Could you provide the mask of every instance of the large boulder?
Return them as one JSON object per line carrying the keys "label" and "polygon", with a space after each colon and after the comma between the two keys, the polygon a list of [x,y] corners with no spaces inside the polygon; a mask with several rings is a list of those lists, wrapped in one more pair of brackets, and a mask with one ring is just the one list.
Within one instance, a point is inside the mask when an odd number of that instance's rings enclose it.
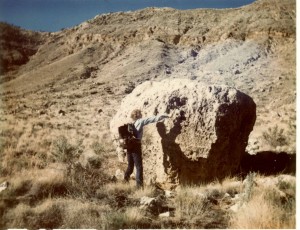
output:
{"label": "large boulder", "polygon": [[249,96],[231,87],[225,86],[208,86],[196,81],[184,79],[175,79],[158,82],[146,82],[136,87],[131,94],[124,98],[118,111],[111,121],[110,127],[113,137],[117,139],[117,127],[125,123],[131,122],[130,117],[131,111],[136,108],[141,109],[144,117],[148,117],[157,114],[168,114],[170,118],[156,124],[150,124],[144,128],[143,147],[144,174],[146,179],[162,183],[200,183],[223,178],[236,172],[239,168],[248,141],[248,137],[253,128],[256,117],[256,105]]}

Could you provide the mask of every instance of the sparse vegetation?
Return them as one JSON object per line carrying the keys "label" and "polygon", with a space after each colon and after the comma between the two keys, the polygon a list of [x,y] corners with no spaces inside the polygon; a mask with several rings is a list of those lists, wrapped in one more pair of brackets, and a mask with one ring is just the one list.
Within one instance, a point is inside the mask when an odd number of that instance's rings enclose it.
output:
{"label": "sparse vegetation", "polygon": [[175,200],[176,208],[176,216],[181,219],[186,219],[192,220],[196,218],[200,220],[205,216],[206,212],[208,212],[210,208],[210,203],[208,199],[205,194],[200,193],[197,188],[198,187],[186,187],[182,189],[181,189],[179,193],[177,195]]}
{"label": "sparse vegetation", "polygon": [[[253,183],[249,184],[238,176],[205,184],[190,186],[181,185],[172,191],[170,197],[158,185],[146,186],[138,191],[133,180],[126,184],[112,177],[117,169],[124,169],[126,165],[118,162],[109,132],[109,123],[121,101],[132,89],[146,81],[159,81],[166,78],[191,78],[204,84],[233,85],[253,98],[257,106],[257,120],[253,130],[255,145],[254,152],[271,149],[279,152],[289,148],[295,153],[296,132],[295,99],[296,93],[295,52],[295,18],[294,1],[278,1],[274,4],[267,1],[256,1],[254,7],[248,6],[242,9],[242,20],[238,14],[240,9],[230,9],[220,12],[209,10],[180,12],[181,17],[172,9],[159,10],[150,8],[142,11],[104,15],[91,20],[77,28],[50,33],[40,33],[28,31],[0,22],[0,48],[3,48],[0,83],[0,184],[7,181],[8,187],[0,191],[0,229],[17,228],[40,229],[91,228],[104,229],[137,228],[171,229],[210,228],[247,228],[251,229],[266,228],[295,228],[295,216],[296,184],[294,176],[279,175],[266,177],[252,174]],[[155,198],[154,208],[141,207],[141,197]],[[143,145],[153,144],[156,137],[144,130]],[[97,154],[86,166],[80,161],[86,152]],[[82,75],[81,68],[92,64],[96,67],[91,75],[88,71]],[[198,106],[191,101],[185,106],[190,106],[191,112]],[[281,9],[293,9],[283,14]],[[163,164],[168,164],[168,159],[162,158]],[[283,19],[273,21],[278,15]],[[259,136],[267,147],[261,145]],[[187,128],[183,121],[182,130]],[[265,126],[270,128],[260,132]],[[164,20],[159,17],[162,11]],[[174,141],[184,137],[178,136]],[[223,95],[231,99],[231,95]]]}
{"label": "sparse vegetation", "polygon": [[104,153],[105,151],[105,147],[102,145],[104,144],[102,144],[97,141],[96,141],[92,143],[91,147],[97,155],[100,155]]}
{"label": "sparse vegetation", "polygon": [[57,161],[70,164],[74,163],[75,161],[79,156],[82,151],[81,144],[82,146],[82,140],[81,140],[75,145],[70,144],[66,137],[64,136],[59,136],[53,143],[53,149],[52,154]]}
{"label": "sparse vegetation", "polygon": [[[276,229],[295,228],[295,213],[296,209],[295,204],[295,193],[291,196],[287,195],[286,193],[282,193],[281,187],[273,186],[267,186],[265,187],[256,187],[253,192],[251,198],[248,203],[244,204],[239,211],[231,216],[230,228],[234,228],[247,229],[251,228],[262,229],[260,228],[269,229]],[[293,182],[288,185],[294,187],[295,185]]]}
{"label": "sparse vegetation", "polygon": [[275,148],[278,146],[283,146],[287,144],[288,143],[286,135],[285,136],[284,131],[283,129],[279,129],[279,128],[276,124],[276,126],[272,128],[268,128],[268,131],[263,132],[263,139],[271,146]]}

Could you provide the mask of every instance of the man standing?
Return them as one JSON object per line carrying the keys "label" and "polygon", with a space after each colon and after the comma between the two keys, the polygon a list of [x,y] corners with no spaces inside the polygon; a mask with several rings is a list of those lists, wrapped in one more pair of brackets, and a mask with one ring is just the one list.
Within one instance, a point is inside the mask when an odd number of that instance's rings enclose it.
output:
{"label": "man standing", "polygon": [[160,115],[142,119],[142,115],[141,110],[137,109],[136,109],[131,112],[131,117],[133,121],[134,129],[133,131],[136,138],[131,148],[127,149],[127,155],[128,165],[127,169],[125,173],[124,180],[128,182],[131,174],[132,174],[135,165],[136,169],[136,183],[138,188],[143,187],[143,170],[142,155],[141,142],[143,134],[143,127],[146,125],[164,120],[164,118],[168,118],[168,116],[164,115]]}

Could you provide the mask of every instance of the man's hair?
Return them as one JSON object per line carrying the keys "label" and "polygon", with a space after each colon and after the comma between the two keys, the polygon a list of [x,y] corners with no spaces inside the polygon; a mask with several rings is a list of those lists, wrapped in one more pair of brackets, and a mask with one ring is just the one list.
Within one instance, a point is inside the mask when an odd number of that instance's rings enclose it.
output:
{"label": "man's hair", "polygon": [[133,110],[131,113],[131,118],[134,120],[136,120],[141,117],[139,115],[141,114],[141,110],[137,109]]}

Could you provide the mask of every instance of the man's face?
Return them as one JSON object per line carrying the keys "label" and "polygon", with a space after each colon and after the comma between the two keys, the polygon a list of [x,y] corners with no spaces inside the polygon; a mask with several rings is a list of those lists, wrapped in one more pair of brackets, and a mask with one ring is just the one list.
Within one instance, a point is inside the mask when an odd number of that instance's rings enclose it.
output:
{"label": "man's face", "polygon": [[140,110],[139,113],[136,115],[138,115],[138,119],[141,118],[142,118],[142,114]]}

